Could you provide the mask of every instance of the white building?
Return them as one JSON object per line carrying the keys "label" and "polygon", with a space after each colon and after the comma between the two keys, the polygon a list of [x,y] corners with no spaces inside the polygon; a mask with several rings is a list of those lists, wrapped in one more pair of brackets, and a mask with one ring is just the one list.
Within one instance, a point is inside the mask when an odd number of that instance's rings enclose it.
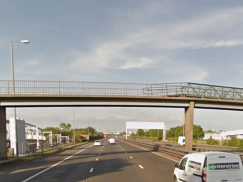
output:
{"label": "white building", "polygon": [[237,137],[235,138],[243,139],[243,130],[234,130],[232,131],[226,131],[218,133],[207,133],[203,134],[205,135],[203,139],[206,140],[207,140],[211,137],[216,140],[222,141],[221,140],[229,139],[233,136]]}
{"label": "white building", "polygon": [[216,140],[221,140],[221,138],[220,133],[205,133],[204,136],[203,140],[207,140],[211,137]]}
{"label": "white building", "polygon": [[[18,153],[21,154],[25,153],[26,149],[26,145],[25,130],[25,120],[17,118],[17,136],[16,133],[16,129],[15,131],[16,126],[14,118],[10,118],[9,123],[9,131],[7,132],[9,137],[10,143],[10,147],[14,149],[14,154],[16,154],[17,142],[18,144]],[[19,140],[16,140],[16,136],[17,138]]]}
{"label": "white building", "polygon": [[[19,154],[23,154],[26,152],[26,148],[27,140],[36,140],[37,142],[37,148],[39,148],[40,142],[38,141],[42,140],[46,140],[46,138],[42,133],[42,129],[31,124],[25,123],[25,120],[18,118],[16,120],[17,125],[17,129],[18,141],[17,139],[18,147],[18,152]],[[10,146],[9,147],[14,149],[14,154],[16,154],[16,130],[14,118],[10,118],[10,119],[6,121],[6,127],[7,133],[6,137],[9,142]]]}

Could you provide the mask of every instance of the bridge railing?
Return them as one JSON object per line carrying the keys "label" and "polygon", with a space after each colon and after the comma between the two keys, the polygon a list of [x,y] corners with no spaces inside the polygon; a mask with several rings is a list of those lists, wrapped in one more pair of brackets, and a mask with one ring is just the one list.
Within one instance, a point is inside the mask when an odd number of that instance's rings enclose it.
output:
{"label": "bridge railing", "polygon": [[[186,97],[207,98],[218,99],[239,100],[243,100],[243,88],[227,87],[223,86],[202,84],[194,83],[162,83],[150,84],[128,83],[101,82],[92,82],[58,81],[37,81],[15,80],[15,94],[18,95],[84,95],[103,96],[101,95],[118,96],[135,96],[144,97],[142,96],[151,97]],[[2,94],[13,95],[14,93],[12,80],[0,80],[0,94],[4,95]]]}
{"label": "bridge railing", "polygon": [[214,85],[201,84],[195,83],[187,83],[187,85],[185,89],[184,90],[185,95],[188,97],[210,98],[215,99],[219,99],[238,100],[243,100],[243,88],[230,87]]}
{"label": "bridge railing", "polygon": [[[38,95],[42,94],[47,95],[98,95],[131,96],[152,96],[150,97],[159,96],[171,96],[176,97],[180,96],[180,97],[184,96],[182,88],[183,85],[186,86],[185,83],[165,84],[148,84],[126,83],[100,82],[79,82],[57,81],[35,81],[15,80],[15,95]],[[7,94],[12,95],[14,94],[13,85],[12,81],[6,80],[2,80],[0,83],[0,94]]]}

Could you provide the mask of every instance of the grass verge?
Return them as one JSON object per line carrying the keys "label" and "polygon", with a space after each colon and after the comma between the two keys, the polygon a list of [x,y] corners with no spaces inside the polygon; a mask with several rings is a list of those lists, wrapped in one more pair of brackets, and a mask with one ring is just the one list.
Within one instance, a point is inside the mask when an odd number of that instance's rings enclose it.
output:
{"label": "grass verge", "polygon": [[6,163],[0,164],[0,170],[7,167],[19,164],[30,161],[52,154],[67,150],[84,144],[88,143],[88,141],[85,142],[64,146],[59,147],[52,150],[47,151],[43,151],[43,153],[35,154],[34,154],[31,156],[27,156],[23,158],[17,159]]}

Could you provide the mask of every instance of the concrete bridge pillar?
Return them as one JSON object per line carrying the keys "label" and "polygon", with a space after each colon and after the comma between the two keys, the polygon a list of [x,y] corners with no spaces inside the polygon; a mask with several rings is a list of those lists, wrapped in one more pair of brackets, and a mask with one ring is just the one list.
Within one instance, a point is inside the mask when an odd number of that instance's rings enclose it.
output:
{"label": "concrete bridge pillar", "polygon": [[190,103],[189,107],[185,108],[185,142],[186,140],[185,144],[185,148],[189,150],[192,150],[193,140],[193,131],[194,115],[194,101],[190,101]]}
{"label": "concrete bridge pillar", "polygon": [[6,159],[7,157],[7,150],[6,143],[7,145],[6,134],[6,107],[0,107],[0,160]]}

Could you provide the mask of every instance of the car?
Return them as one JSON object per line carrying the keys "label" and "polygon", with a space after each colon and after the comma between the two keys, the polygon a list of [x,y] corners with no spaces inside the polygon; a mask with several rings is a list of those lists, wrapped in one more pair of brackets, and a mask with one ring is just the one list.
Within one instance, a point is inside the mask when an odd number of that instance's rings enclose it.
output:
{"label": "car", "polygon": [[109,144],[115,144],[115,139],[114,138],[110,138],[109,142],[111,143]]}
{"label": "car", "polygon": [[99,140],[95,140],[94,145],[95,146],[101,146],[101,142]]}
{"label": "car", "polygon": [[235,181],[239,182],[243,182],[243,176],[242,161],[240,155],[238,154],[223,152],[198,152],[194,153],[188,154],[181,159],[180,163],[175,164],[174,173],[174,182],[184,181],[191,182],[231,182]]}

